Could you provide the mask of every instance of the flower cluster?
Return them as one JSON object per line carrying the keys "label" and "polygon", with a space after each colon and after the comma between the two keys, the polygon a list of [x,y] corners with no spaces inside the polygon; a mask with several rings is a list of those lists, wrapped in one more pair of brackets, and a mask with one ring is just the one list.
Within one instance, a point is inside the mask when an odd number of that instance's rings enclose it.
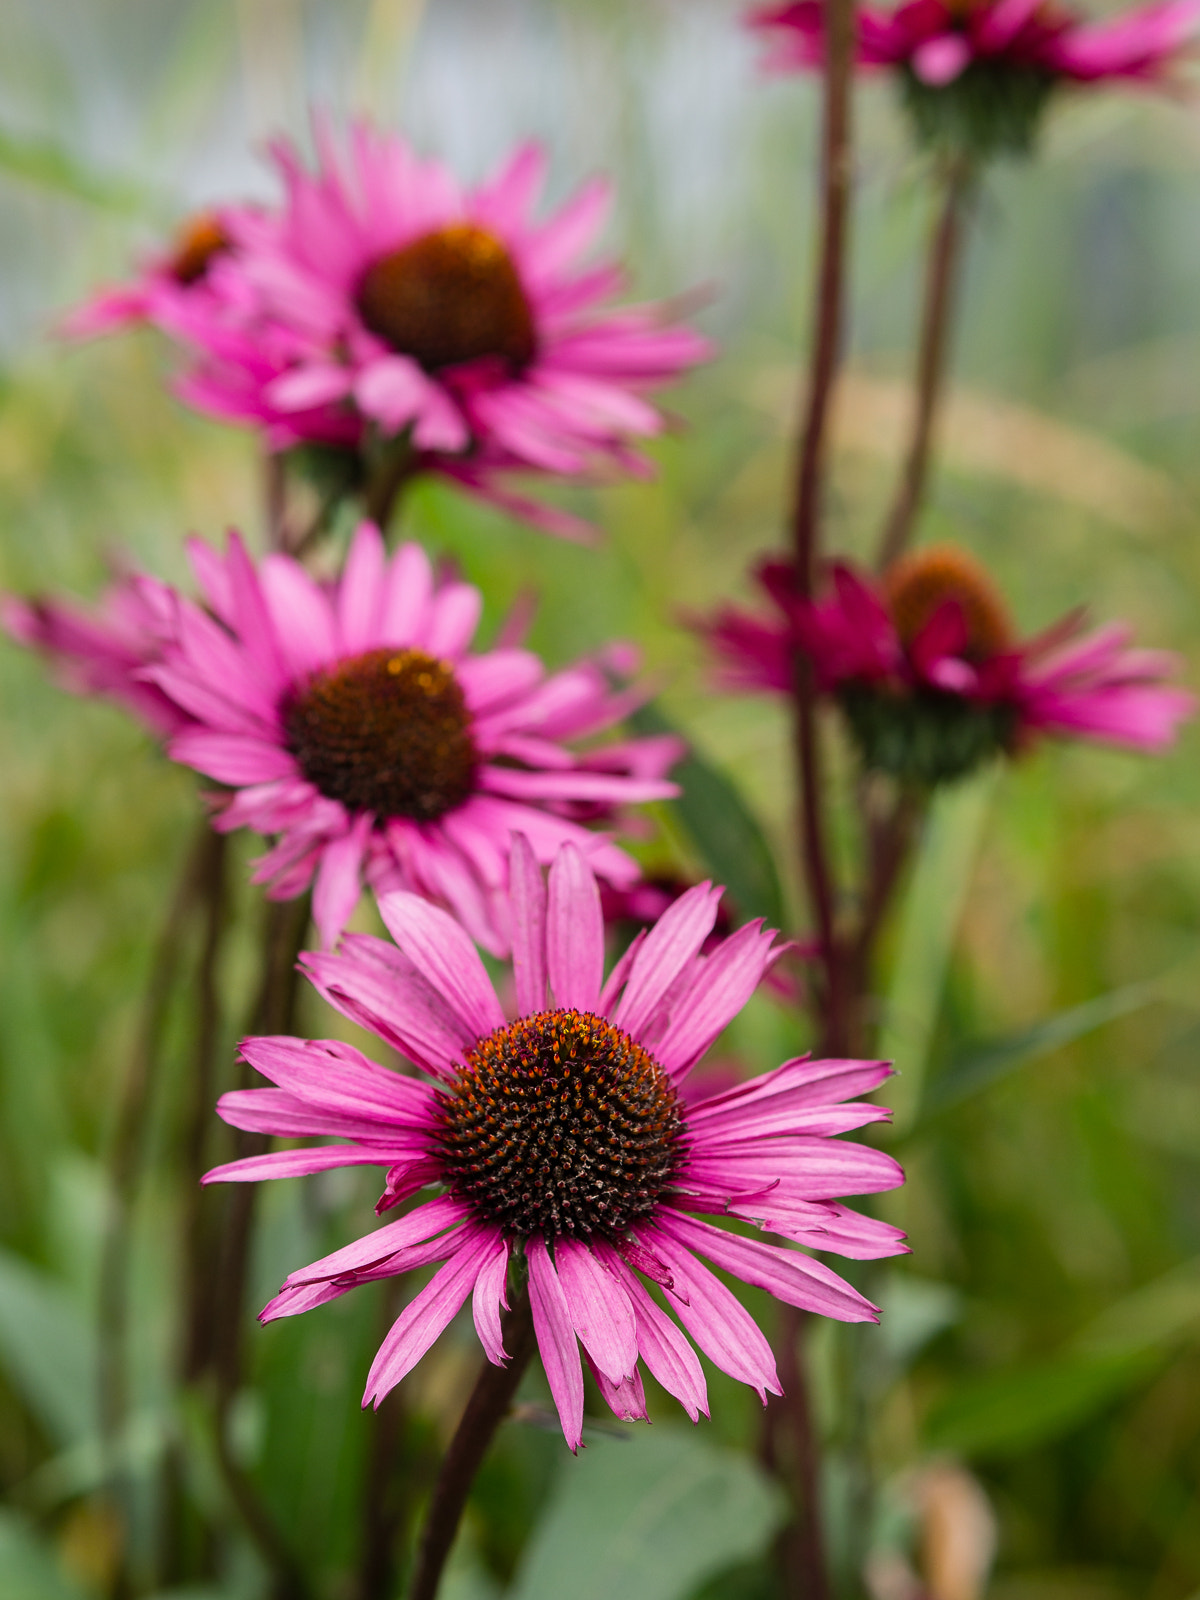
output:
{"label": "flower cluster", "polygon": [[585,852],[606,883],[627,889],[640,877],[635,861],[585,822],[612,820],[621,806],[671,797],[678,791],[665,775],[683,750],[675,736],[648,736],[570,749],[619,723],[643,698],[637,689],[612,687],[613,672],[633,660],[621,647],[549,676],[533,651],[513,645],[476,653],[470,647],[483,606],[479,590],[459,580],[437,582],[422,548],[405,543],[389,559],[377,528],[362,524],[337,581],[322,585],[294,558],[275,553],[256,566],[235,534],[224,556],[196,539],[188,547],[203,605],[143,576],[125,580],[95,619],[59,602],[9,602],[5,620],[18,637],[43,649],[75,685],[125,702],[167,739],[168,754],[224,786],[213,800],[213,823],[222,832],[246,826],[275,839],[254,872],[276,898],[293,898],[315,881],[314,916],[325,944],[334,943],[358,901],[364,878],[376,892],[407,887],[447,905],[481,944],[499,955],[510,945],[505,891],[509,835],[519,828],[546,863],[568,839]]}
{"label": "flower cluster", "polygon": [[1178,724],[1195,710],[1192,695],[1165,682],[1178,665],[1168,653],[1129,648],[1129,629],[1113,624],[1085,634],[1075,613],[1034,639],[1018,641],[999,595],[980,565],[955,546],[933,546],[898,560],[878,581],[842,562],[833,565],[827,594],[811,603],[795,594],[790,567],[767,562],[758,574],[772,610],[756,614],[729,606],[697,624],[712,649],[720,686],[735,692],[762,690],[791,693],[797,651],[809,658],[820,688],[838,699],[866,767],[921,785],[952,781],[998,753],[1016,754],[1042,735],[1074,736],[1152,752],[1171,744]]}
{"label": "flower cluster", "polygon": [[581,265],[610,208],[609,185],[593,182],[545,222],[533,216],[547,174],[540,147],[526,145],[487,183],[468,191],[439,162],[420,160],[401,138],[355,124],[341,149],[324,123],[317,121],[318,164],[311,172],[282,140],[272,151],[286,195],[278,208],[228,207],[190,223],[171,252],[149,261],[135,285],[102,294],[67,323],[79,335],[145,319],[164,329],[193,355],[177,389],[187,402],[215,416],[261,429],[272,451],[315,445],[343,450],[398,477],[433,471],[553,532],[577,536],[582,525],[564,513],[515,495],[504,484],[512,471],[564,477],[650,470],[631,442],[660,433],[665,419],[646,397],[709,354],[708,342],[655,306],[609,307],[624,277],[613,261]]}
{"label": "flower cluster", "polygon": [[[1057,84],[1089,85],[1113,81],[1162,85],[1200,22],[1200,0],[1157,0],[1102,22],[1087,21],[1057,0],[904,0],[891,11],[865,5],[856,9],[858,63],[867,68],[890,69],[897,74],[920,142],[975,159],[1030,150],[1043,109]],[[824,58],[824,8],[820,0],[794,0],[751,13],[750,23],[771,38],[768,66],[774,71],[819,70]]]}
{"label": "flower cluster", "polygon": [[584,1398],[580,1345],[603,1399],[620,1419],[646,1418],[642,1366],[695,1418],[708,1410],[705,1380],[692,1340],[716,1366],[766,1396],[781,1393],[771,1346],[739,1301],[699,1257],[793,1305],[846,1321],[875,1320],[876,1307],[811,1255],[715,1226],[705,1216],[744,1221],[807,1248],[861,1259],[893,1255],[906,1248],[899,1230],[846,1208],[838,1197],[889,1190],[903,1180],[895,1160],[878,1150],[834,1137],[888,1116],[862,1100],[891,1070],[879,1061],[797,1059],[722,1092],[693,1100],[682,1093],[685,1080],[749,997],[779,951],[773,932],[751,922],[704,953],[721,894],[705,882],[685,892],[604,978],[604,928],[596,877],[572,843],[561,846],[544,884],[531,846],[518,834],[512,844],[511,912],[516,1016],[508,1019],[470,939],[453,919],[410,893],[383,894],[378,906],[394,942],[352,935],[337,952],[304,957],[308,977],[333,1007],[407,1057],[422,1076],[403,1077],[336,1041],[247,1038],[243,1057],[276,1087],[226,1093],[218,1109],[242,1130],[340,1141],[243,1159],[209,1173],[207,1181],[251,1181],[367,1164],[387,1169],[380,1214],[433,1184],[439,1192],[401,1217],[291,1275],[261,1315],[265,1321],[313,1309],[365,1283],[437,1263],[439,1268],[396,1319],[370,1369],[364,1402],[378,1404],[424,1354],[469,1297],[483,1352],[497,1366],[506,1360],[500,1314],[524,1277],[540,1354],[569,1447],[581,1444]]}

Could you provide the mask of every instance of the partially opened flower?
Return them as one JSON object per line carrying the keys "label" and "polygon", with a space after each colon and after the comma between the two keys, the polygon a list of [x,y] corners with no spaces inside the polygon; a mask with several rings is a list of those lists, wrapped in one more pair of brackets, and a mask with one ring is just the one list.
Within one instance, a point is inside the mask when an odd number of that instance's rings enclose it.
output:
{"label": "partially opened flower", "polygon": [[322,586],[293,557],[269,554],[256,569],[235,535],[224,558],[196,540],[189,550],[208,611],[181,597],[174,642],[146,677],[194,720],[169,743],[169,754],[229,788],[216,802],[215,825],[223,831],[247,826],[276,839],[255,870],[275,898],[291,898],[315,879],[314,915],[323,939],[332,943],[356,905],[364,878],[378,892],[401,886],[448,905],[478,941],[498,954],[508,947],[507,856],[510,831],[522,830],[545,862],[566,839],[576,842],[606,881],[628,885],[640,875],[631,857],[583,822],[612,819],[618,806],[671,797],[678,791],[664,774],[683,751],[676,737],[635,738],[574,751],[567,744],[610,729],[641,701],[638,691],[612,688],[602,660],[585,660],[551,676],[528,649],[470,650],[483,602],[478,589],[460,581],[435,582],[427,556],[413,543],[387,557],[378,530],[366,523],[358,528],[339,579]]}
{"label": "partially opened flower", "polygon": [[174,629],[174,596],[167,586],[144,575],[132,575],[115,581],[93,611],[70,601],[46,595],[29,600],[0,594],[0,623],[15,640],[43,654],[61,684],[73,692],[108,699],[132,712],[160,737],[170,736],[190,724],[193,718],[144,677],[145,668],[162,659],[163,650]]}
{"label": "partially opened flower", "polygon": [[[857,8],[858,60],[864,67],[893,69],[900,74],[907,105],[922,141],[979,157],[1028,150],[1050,93],[1059,83],[1092,84],[1108,81],[1160,85],[1170,80],[1171,70],[1200,22],[1200,0],[1157,0],[1101,21],[1091,21],[1056,0],[907,0],[890,10],[867,6]],[[750,22],[773,40],[768,66],[779,71],[819,69],[824,59],[824,10],[821,0],[795,0],[751,13]]]}
{"label": "partially opened flower", "polygon": [[760,572],[775,609],[762,616],[727,607],[699,625],[716,657],[718,680],[727,689],[791,692],[794,652],[808,655],[821,688],[837,697],[867,766],[922,785],[954,780],[997,753],[1014,754],[1042,734],[1082,737],[1150,752],[1172,743],[1179,724],[1194,712],[1194,696],[1166,682],[1179,666],[1169,653],[1129,648],[1129,629],[1115,624],[1084,634],[1080,615],[1070,615],[1038,638],[1019,642],[998,592],[983,568],[955,546],[933,546],[901,558],[879,581],[842,563],[833,566],[830,592],[811,604],[794,595],[788,567],[769,563]]}
{"label": "partially opened flower", "polygon": [[402,139],[357,123],[340,150],[323,122],[317,122],[318,165],[310,172],[286,142],[273,151],[287,193],[280,208],[231,208],[221,216],[230,246],[210,267],[205,295],[172,296],[160,323],[194,350],[197,360],[179,387],[184,398],[207,412],[264,428],[271,449],[313,441],[398,450],[404,474],[434,470],[559,533],[578,528],[568,517],[514,496],[502,480],[512,470],[566,476],[649,470],[630,442],[660,433],[665,419],[646,397],[709,354],[707,340],[671,319],[669,307],[609,305],[624,277],[613,261],[580,264],[608,213],[609,185],[594,182],[543,222],[532,216],[546,178],[546,159],[539,147],[525,146],[487,183],[467,190],[438,162],[419,160]]}
{"label": "partially opened flower", "polygon": [[569,1446],[580,1445],[584,1392],[579,1343],[607,1403],[619,1418],[646,1417],[642,1365],[696,1418],[708,1409],[704,1377],[691,1340],[722,1370],[766,1395],[780,1390],[769,1344],[735,1295],[699,1258],[794,1305],[843,1320],[875,1320],[875,1308],[830,1269],[799,1249],[761,1242],[702,1218],[748,1221],[806,1247],[866,1259],[903,1250],[898,1230],[845,1208],[837,1197],[893,1188],[903,1173],[886,1153],[834,1137],[888,1115],[854,1098],[875,1089],[890,1070],[882,1062],[801,1059],[707,1098],[686,1098],[680,1085],[751,995],[773,956],[774,933],[751,923],[702,956],[720,896],[705,883],[685,893],[604,980],[602,915],[596,881],[585,859],[569,844],[558,851],[545,888],[531,848],[520,836],[512,843],[512,915],[517,1017],[508,1019],[463,928],[427,902],[403,892],[383,895],[379,907],[395,942],[348,936],[339,952],[304,957],[308,974],[331,1004],[408,1057],[424,1076],[401,1077],[341,1043],[272,1038],[245,1040],[243,1057],[278,1087],[227,1093],[218,1109],[236,1127],[286,1136],[331,1136],[340,1142],[272,1153],[217,1168],[207,1179],[252,1181],[364,1164],[388,1168],[380,1213],[432,1185],[438,1192],[398,1219],[292,1275],[261,1315],[265,1321],[310,1310],[365,1282],[440,1263],[393,1324],[370,1369],[364,1402],[378,1403],[418,1361],[470,1296],[476,1329],[489,1361],[504,1363],[501,1311],[527,1283],[537,1344]]}

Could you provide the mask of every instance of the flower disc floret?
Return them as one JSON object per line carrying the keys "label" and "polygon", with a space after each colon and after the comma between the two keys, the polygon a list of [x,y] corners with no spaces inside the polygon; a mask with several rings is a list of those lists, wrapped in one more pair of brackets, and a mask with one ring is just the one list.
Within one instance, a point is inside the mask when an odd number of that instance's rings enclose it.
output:
{"label": "flower disc floret", "polygon": [[288,747],[305,778],[323,795],[353,809],[383,816],[433,821],[464,802],[472,790],[477,760],[465,697],[450,665],[420,650],[376,648],[317,672],[284,706],[283,717]]}
{"label": "flower disc floret", "polygon": [[520,1235],[619,1238],[631,1223],[650,1215],[683,1160],[681,1107],[676,1089],[650,1054],[624,1031],[592,1013],[563,1009],[536,1013],[492,1032],[470,1051],[452,1089],[437,1095],[443,1119],[436,1143],[448,1189],[469,1204],[476,1216]]}
{"label": "flower disc floret", "polygon": [[213,261],[231,248],[231,241],[225,227],[213,213],[203,212],[191,218],[179,232],[167,269],[176,283],[182,287],[190,287],[205,278]]}
{"label": "flower disc floret", "polygon": [[368,267],[359,285],[355,302],[366,326],[395,350],[416,360],[428,373],[489,358],[500,362],[510,373],[521,373],[535,356],[536,340],[533,314],[513,260],[502,242],[492,232],[470,223],[457,223],[427,234],[379,258]]}
{"label": "flower disc floret", "polygon": [[913,552],[894,562],[883,577],[886,603],[901,643],[910,648],[943,607],[956,607],[966,632],[961,654],[969,661],[983,662],[1012,648],[1014,637],[1005,606],[994,584],[980,565],[965,552],[952,545],[937,545]]}

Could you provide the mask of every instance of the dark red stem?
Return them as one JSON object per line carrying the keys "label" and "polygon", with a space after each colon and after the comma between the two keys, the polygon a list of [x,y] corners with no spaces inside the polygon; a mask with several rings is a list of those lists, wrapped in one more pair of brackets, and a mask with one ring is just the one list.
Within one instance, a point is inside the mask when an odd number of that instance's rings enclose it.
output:
{"label": "dark red stem", "polygon": [[944,175],[941,204],[930,238],[916,377],[916,394],[911,437],[899,486],[886,523],[877,562],[881,571],[903,553],[909,543],[928,478],[932,441],[947,365],[951,328],[956,301],[967,206],[973,181],[971,167],[959,159],[948,166]]}
{"label": "dark red stem", "polygon": [[527,1287],[523,1286],[503,1325],[504,1344],[510,1358],[506,1367],[498,1367],[485,1360],[444,1459],[427,1513],[408,1600],[434,1600],[472,1484],[496,1430],[506,1416],[536,1345]]}

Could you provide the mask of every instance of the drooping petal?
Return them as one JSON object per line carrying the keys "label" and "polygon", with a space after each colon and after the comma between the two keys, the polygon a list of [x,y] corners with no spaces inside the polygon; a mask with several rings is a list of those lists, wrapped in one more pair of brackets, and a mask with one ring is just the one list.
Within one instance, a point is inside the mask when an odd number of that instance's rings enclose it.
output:
{"label": "drooping petal", "polygon": [[620,1282],[592,1253],[585,1243],[561,1237],[555,1245],[554,1263],[575,1332],[601,1372],[615,1385],[631,1377],[636,1367],[637,1345],[633,1309]]}
{"label": "drooping petal", "polygon": [[567,1443],[572,1452],[577,1452],[582,1440],[584,1389],[580,1356],[565,1294],[540,1234],[526,1240],[530,1300],[535,1332],[543,1365]]}

